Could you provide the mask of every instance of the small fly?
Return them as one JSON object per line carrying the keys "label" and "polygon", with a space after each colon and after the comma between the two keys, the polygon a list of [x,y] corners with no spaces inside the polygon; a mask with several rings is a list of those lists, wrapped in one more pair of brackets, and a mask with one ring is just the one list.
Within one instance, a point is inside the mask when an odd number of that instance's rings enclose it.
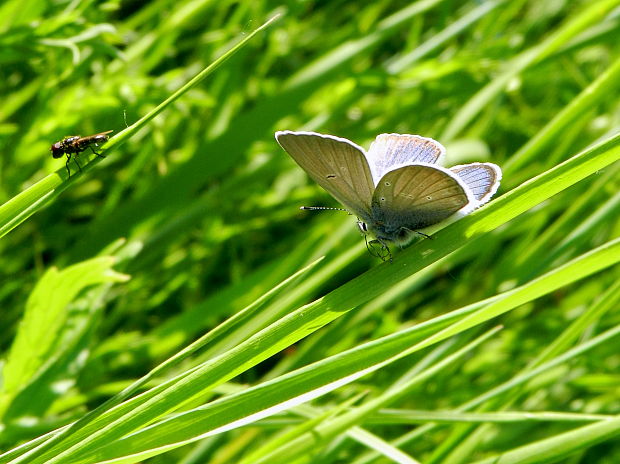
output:
{"label": "small fly", "polygon": [[71,154],[75,155],[73,158],[81,173],[82,169],[77,160],[78,154],[89,148],[91,149],[93,153],[99,157],[105,158],[94,150],[93,145],[97,147],[109,139],[109,133],[113,132],[112,130],[84,137],[78,136],[70,136],[66,137],[60,141],[53,144],[50,148],[53,158],[57,159],[66,154],[67,156],[66,167],[70,178],[71,175],[69,165],[71,158]]}

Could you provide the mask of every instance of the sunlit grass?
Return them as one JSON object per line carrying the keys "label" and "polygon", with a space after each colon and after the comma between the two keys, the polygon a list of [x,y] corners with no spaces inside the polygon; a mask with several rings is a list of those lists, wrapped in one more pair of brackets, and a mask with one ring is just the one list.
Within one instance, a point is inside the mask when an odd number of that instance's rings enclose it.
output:
{"label": "sunlit grass", "polygon": [[[174,463],[567,462],[616,462],[620,457],[617,382],[620,288],[620,173],[618,0],[561,3],[525,1],[309,2],[156,1],[141,5],[31,2],[6,1],[0,8],[0,40],[2,182],[0,186],[2,376],[0,382],[0,463]],[[447,146],[448,165],[489,160],[503,167],[504,178],[495,201],[403,250],[394,250],[394,261],[383,263],[367,253],[352,216],[339,212],[299,212],[300,205],[338,206],[277,146],[272,133],[284,129],[329,132],[365,146],[380,132],[414,133],[435,138]],[[65,136],[115,130],[101,160],[83,153],[84,173],[67,176],[63,160],[51,159],[49,145]],[[259,27],[279,13],[280,19],[257,33]]]}

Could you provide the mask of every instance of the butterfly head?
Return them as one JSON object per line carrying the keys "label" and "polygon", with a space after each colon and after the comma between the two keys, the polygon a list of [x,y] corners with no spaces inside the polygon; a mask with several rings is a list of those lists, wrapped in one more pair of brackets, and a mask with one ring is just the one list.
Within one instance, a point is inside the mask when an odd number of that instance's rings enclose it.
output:
{"label": "butterfly head", "polygon": [[364,235],[368,235],[382,243],[389,242],[401,247],[409,244],[418,233],[419,232],[403,227],[389,227],[381,221],[375,221],[371,223],[367,223],[363,221],[358,220],[357,224],[359,229]]}

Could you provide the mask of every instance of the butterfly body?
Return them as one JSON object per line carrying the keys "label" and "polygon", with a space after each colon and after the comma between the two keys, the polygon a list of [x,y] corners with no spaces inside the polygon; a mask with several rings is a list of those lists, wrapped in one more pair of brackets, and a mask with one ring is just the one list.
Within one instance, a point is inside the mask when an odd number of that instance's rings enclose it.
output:
{"label": "butterfly body", "polygon": [[498,188],[502,173],[499,167],[491,163],[474,163],[445,168],[439,164],[445,154],[444,147],[432,139],[416,135],[400,134],[380,134],[371,145],[368,152],[349,140],[329,135],[307,132],[280,131],[276,133],[276,140],[302,168],[320,185],[345,206],[348,211],[357,216],[360,230],[386,246],[389,242],[403,246],[410,242],[421,230],[449,219],[463,216],[489,200]]}

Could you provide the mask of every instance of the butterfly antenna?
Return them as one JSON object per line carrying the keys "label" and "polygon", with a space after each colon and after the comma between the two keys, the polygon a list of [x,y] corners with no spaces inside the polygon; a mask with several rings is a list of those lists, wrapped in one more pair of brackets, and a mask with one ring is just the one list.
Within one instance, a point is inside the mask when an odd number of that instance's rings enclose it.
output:
{"label": "butterfly antenna", "polygon": [[329,207],[317,206],[303,206],[299,208],[301,209],[299,210],[310,210],[314,211],[321,210],[326,210],[341,211],[346,212],[350,215],[352,214],[344,208]]}

